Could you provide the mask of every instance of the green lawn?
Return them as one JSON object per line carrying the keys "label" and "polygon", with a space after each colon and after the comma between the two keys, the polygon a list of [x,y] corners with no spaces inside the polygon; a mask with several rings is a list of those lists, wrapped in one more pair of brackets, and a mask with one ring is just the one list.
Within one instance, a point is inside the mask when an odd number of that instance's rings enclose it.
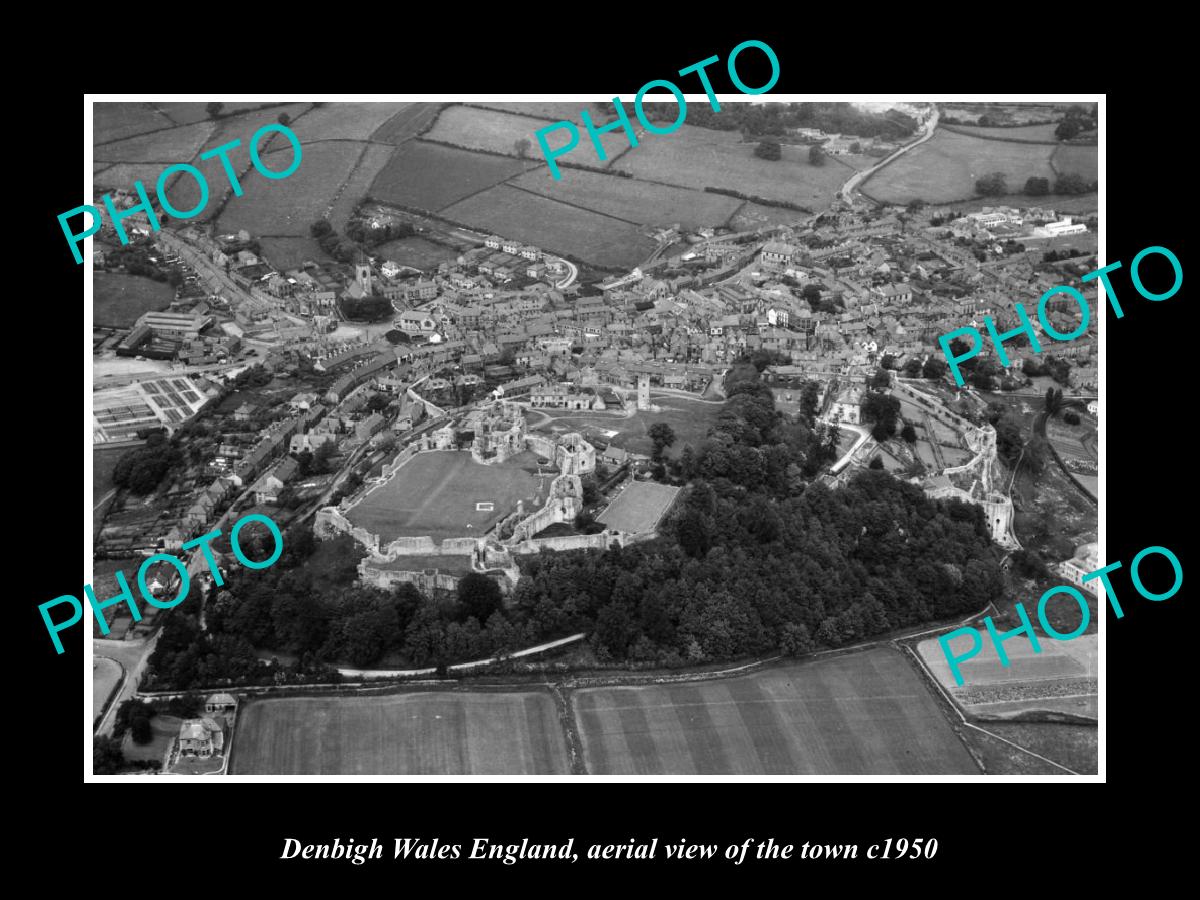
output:
{"label": "green lawn", "polygon": [[175,289],[165,282],[159,282],[147,277],[97,271],[93,277],[94,298],[93,307],[94,325],[126,328],[132,325],[145,312],[167,310],[175,296]]}

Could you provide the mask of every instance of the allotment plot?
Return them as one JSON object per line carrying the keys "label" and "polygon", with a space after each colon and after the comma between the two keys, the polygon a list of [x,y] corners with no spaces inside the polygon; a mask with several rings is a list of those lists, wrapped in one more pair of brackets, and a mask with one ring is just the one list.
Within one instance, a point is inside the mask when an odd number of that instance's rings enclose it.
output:
{"label": "allotment plot", "polygon": [[937,706],[927,687],[897,650],[879,649],[811,661],[734,679],[680,684],[582,690],[573,696],[588,772],[599,774],[980,774],[974,761]]}

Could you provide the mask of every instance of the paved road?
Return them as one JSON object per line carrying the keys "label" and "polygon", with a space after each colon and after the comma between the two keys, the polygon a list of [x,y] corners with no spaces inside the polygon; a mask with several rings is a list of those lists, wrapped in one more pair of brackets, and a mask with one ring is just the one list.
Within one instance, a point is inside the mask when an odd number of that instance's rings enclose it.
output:
{"label": "paved road", "polygon": [[106,657],[120,662],[124,669],[124,678],[118,693],[95,730],[96,735],[106,735],[111,734],[115,711],[123,702],[133,697],[147,662],[152,653],[162,629],[158,629],[150,639],[124,640],[92,639],[93,657]]}
{"label": "paved road", "polygon": [[841,187],[840,194],[842,199],[848,203],[853,203],[852,194],[861,183],[880,169],[897,159],[898,157],[932,138],[939,118],[939,112],[935,106],[932,114],[924,126],[924,134],[916,140],[902,147],[879,163],[869,169],[856,173]]}

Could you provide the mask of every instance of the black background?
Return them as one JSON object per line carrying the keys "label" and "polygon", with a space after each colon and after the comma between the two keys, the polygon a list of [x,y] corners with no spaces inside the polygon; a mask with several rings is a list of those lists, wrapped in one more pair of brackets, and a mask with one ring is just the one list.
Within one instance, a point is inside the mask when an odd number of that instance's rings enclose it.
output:
{"label": "black background", "polygon": [[[1107,558],[1126,563],[1112,579],[1127,615],[1106,618],[1106,780],[1116,792],[1101,806],[1098,791],[1029,778],[1019,783],[982,778],[973,783],[531,783],[261,784],[195,779],[221,789],[179,793],[165,780],[83,785],[81,679],[84,626],[64,634],[67,652],[56,657],[36,605],[60,594],[79,594],[87,574],[80,562],[79,405],[83,399],[76,315],[83,280],[55,217],[80,203],[81,93],[32,98],[45,142],[30,150],[27,198],[9,202],[21,245],[45,263],[9,281],[10,347],[9,569],[16,628],[8,638],[23,651],[11,685],[10,746],[19,745],[19,780],[36,787],[26,829],[49,851],[52,836],[86,835],[84,859],[148,876],[147,889],[231,889],[225,874],[266,875],[255,885],[381,884],[399,892],[426,885],[499,887],[512,882],[566,892],[603,884],[636,891],[650,864],[426,863],[280,863],[285,836],[307,843],[420,836],[469,846],[471,840],[560,842],[574,835],[577,851],[593,842],[690,841],[722,844],[774,837],[780,843],[880,842],[889,837],[937,837],[941,848],[933,862],[731,864],[724,861],[659,865],[655,877],[717,889],[765,877],[786,891],[905,882],[953,892],[993,883],[1003,889],[1034,890],[1018,873],[1050,866],[1056,879],[1104,861],[1104,841],[1164,846],[1172,834],[1145,805],[1169,804],[1192,759],[1180,729],[1192,694],[1187,588],[1161,604],[1138,598],[1128,580],[1128,561],[1148,544],[1169,546],[1190,572],[1180,521],[1192,472],[1190,379],[1196,356],[1184,317],[1186,289],[1156,304],[1138,297],[1128,279],[1128,262],[1146,245],[1171,247],[1188,270],[1182,223],[1191,215],[1186,140],[1145,124],[1178,121],[1180,99],[1131,66],[1120,71],[1123,89],[1107,91],[1106,258],[1126,263],[1113,280],[1127,315],[1119,321],[1106,309]],[[744,39],[765,40],[778,54],[782,74],[772,93],[903,92],[916,99],[953,92],[1093,92],[1116,86],[1116,79],[1080,62],[1058,67],[1048,55],[975,79],[1002,50],[977,47],[941,53],[928,34],[866,49],[854,38],[839,48],[838,26],[780,31],[728,22],[682,34],[678,27],[581,39],[571,28],[534,38],[397,33],[394,46],[350,67],[333,59],[313,78],[308,40],[267,39],[297,72],[296,81],[274,76],[270,65],[246,65],[244,77],[115,74],[88,86],[94,90],[169,93],[420,91],[431,93],[602,91],[630,103],[638,87],[716,53],[722,61],[709,69],[716,92],[733,92],[723,69],[728,50]],[[745,83],[763,84],[769,72],[752,49],[738,58]],[[1151,559],[1142,576],[1152,590],[1170,583],[1166,562]],[[1163,260],[1149,260],[1143,276],[1150,286],[1170,277]],[[347,45],[326,34],[320,54]],[[689,94],[700,89],[691,75],[678,81]],[[1012,297],[1032,309],[1037,298]]]}

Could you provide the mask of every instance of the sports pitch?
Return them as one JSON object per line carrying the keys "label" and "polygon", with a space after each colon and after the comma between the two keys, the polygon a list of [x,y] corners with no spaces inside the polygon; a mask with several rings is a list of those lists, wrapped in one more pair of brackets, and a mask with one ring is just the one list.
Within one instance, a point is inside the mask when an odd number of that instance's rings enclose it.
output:
{"label": "sports pitch", "polygon": [[440,692],[368,697],[332,697],[273,699],[248,703],[239,714],[231,762],[232,774],[569,774],[568,757],[554,703],[547,693],[472,693]]}
{"label": "sports pitch", "polygon": [[674,500],[680,488],[649,482],[634,482],[629,484],[602,514],[598,517],[598,521],[616,530],[633,533],[647,532],[655,528]]}
{"label": "sports pitch", "polygon": [[588,772],[597,774],[981,774],[964,745],[946,721],[928,689],[897,650],[877,648],[865,652],[815,660],[734,679],[698,683],[581,690],[573,696]]}
{"label": "sports pitch", "polygon": [[[388,482],[374,489],[346,514],[352,523],[380,536],[381,542],[386,543],[399,537],[429,536],[437,541],[450,537],[480,536],[516,508],[518,499],[524,499],[527,513],[535,510],[534,499],[548,487],[550,476],[541,476],[546,485],[540,485],[536,470],[536,457],[525,451],[502,464],[485,466],[474,461],[467,451],[431,451],[418,454],[402,466]],[[480,502],[493,502],[492,511],[476,509]]]}

